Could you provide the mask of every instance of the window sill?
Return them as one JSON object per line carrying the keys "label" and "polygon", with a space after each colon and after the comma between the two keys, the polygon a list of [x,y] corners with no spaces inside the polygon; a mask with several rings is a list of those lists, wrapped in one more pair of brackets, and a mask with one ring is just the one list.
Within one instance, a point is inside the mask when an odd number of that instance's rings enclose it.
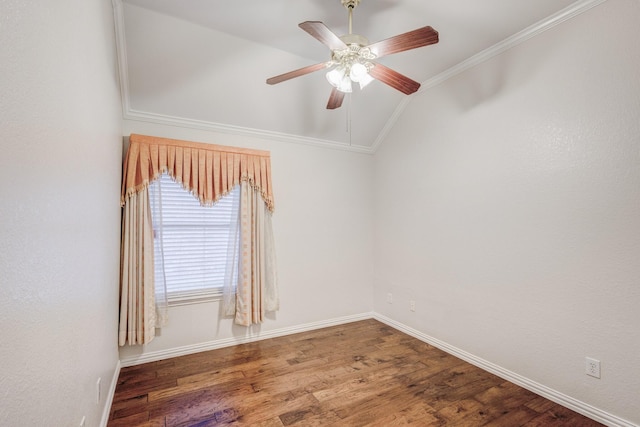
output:
{"label": "window sill", "polygon": [[179,306],[203,303],[218,301],[222,299],[222,289],[214,289],[216,290],[193,291],[174,293],[168,294],[168,306],[172,307],[175,306]]}

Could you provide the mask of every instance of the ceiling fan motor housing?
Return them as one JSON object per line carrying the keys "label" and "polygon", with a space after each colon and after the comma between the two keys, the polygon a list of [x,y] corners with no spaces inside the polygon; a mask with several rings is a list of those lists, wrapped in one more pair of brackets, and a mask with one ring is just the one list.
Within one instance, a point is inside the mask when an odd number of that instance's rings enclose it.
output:
{"label": "ceiling fan motor housing", "polygon": [[367,38],[363,36],[356,34],[348,34],[340,36],[340,39],[348,46],[352,45],[353,44],[359,45],[360,47],[369,45],[369,42]]}

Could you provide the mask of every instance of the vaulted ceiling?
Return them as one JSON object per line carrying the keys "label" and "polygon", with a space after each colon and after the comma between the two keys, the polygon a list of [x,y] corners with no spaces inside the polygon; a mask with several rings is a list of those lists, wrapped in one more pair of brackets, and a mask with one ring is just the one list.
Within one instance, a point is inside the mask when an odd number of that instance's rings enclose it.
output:
{"label": "vaulted ceiling", "polygon": [[257,135],[264,137],[371,152],[380,144],[411,97],[428,95],[428,88],[597,4],[599,0],[363,0],[353,13],[353,32],[365,36],[373,42],[428,25],[439,31],[440,43],[384,57],[379,62],[421,83],[422,87],[416,94],[407,96],[378,81],[347,96],[341,108],[334,110],[325,109],[331,89],[322,70],[272,86],[264,83],[269,77],[330,59],[329,49],[297,26],[304,21],[322,21],[337,35],[348,34],[348,13],[339,0],[114,0],[125,118]]}

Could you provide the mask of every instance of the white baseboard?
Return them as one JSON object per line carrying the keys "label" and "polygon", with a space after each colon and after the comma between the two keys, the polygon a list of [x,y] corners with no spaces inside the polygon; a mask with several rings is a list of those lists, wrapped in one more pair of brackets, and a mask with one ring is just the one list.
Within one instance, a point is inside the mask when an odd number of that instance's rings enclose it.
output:
{"label": "white baseboard", "polygon": [[102,417],[100,424],[101,427],[107,427],[108,422],[111,408],[121,368],[121,363],[119,359],[116,364],[116,365],[110,386],[106,396],[107,399],[104,405]]}
{"label": "white baseboard", "polygon": [[304,332],[373,318],[393,328],[405,333],[502,378],[583,415],[611,427],[640,427],[640,426],[592,406],[499,366],[490,362],[389,318],[374,312],[370,312],[300,325],[264,332],[259,332],[241,337],[234,337],[159,351],[151,352],[123,359],[118,363],[109,393],[109,400],[106,404],[101,426],[106,427],[120,368],[226,347],[251,342]]}
{"label": "white baseboard", "polygon": [[146,353],[142,355],[124,358],[120,361],[122,367],[126,367],[185,355],[227,347],[235,345],[299,333],[373,318],[375,313],[370,312],[354,315],[341,317],[328,320],[310,323],[263,332],[259,332],[240,337],[234,337],[179,347],[158,351]]}
{"label": "white baseboard", "polygon": [[407,334],[489,372],[541,396],[610,427],[640,427],[638,425],[601,410],[583,402],[499,366],[423,333],[375,312],[373,318],[391,327]]}

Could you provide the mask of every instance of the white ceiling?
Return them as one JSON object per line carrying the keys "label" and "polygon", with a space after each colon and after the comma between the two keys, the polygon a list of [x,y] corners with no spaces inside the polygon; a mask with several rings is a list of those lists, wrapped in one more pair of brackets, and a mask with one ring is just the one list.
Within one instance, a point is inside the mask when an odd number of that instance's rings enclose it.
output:
{"label": "white ceiling", "polygon": [[[353,150],[370,151],[379,144],[410,98],[377,81],[345,98],[342,108],[332,111],[325,108],[331,88],[320,71],[272,86],[265,84],[267,78],[305,66],[329,60],[330,50],[298,27],[298,23],[309,20],[322,21],[339,36],[348,32],[348,15],[339,0],[246,0],[242,1],[202,0],[114,0],[126,117],[259,135],[267,137],[336,146]],[[353,32],[363,35],[373,42],[428,25],[439,31],[440,40],[438,44],[384,57],[378,61],[423,84],[416,96],[428,96],[428,87],[590,7],[598,0],[363,0],[354,12]]]}

